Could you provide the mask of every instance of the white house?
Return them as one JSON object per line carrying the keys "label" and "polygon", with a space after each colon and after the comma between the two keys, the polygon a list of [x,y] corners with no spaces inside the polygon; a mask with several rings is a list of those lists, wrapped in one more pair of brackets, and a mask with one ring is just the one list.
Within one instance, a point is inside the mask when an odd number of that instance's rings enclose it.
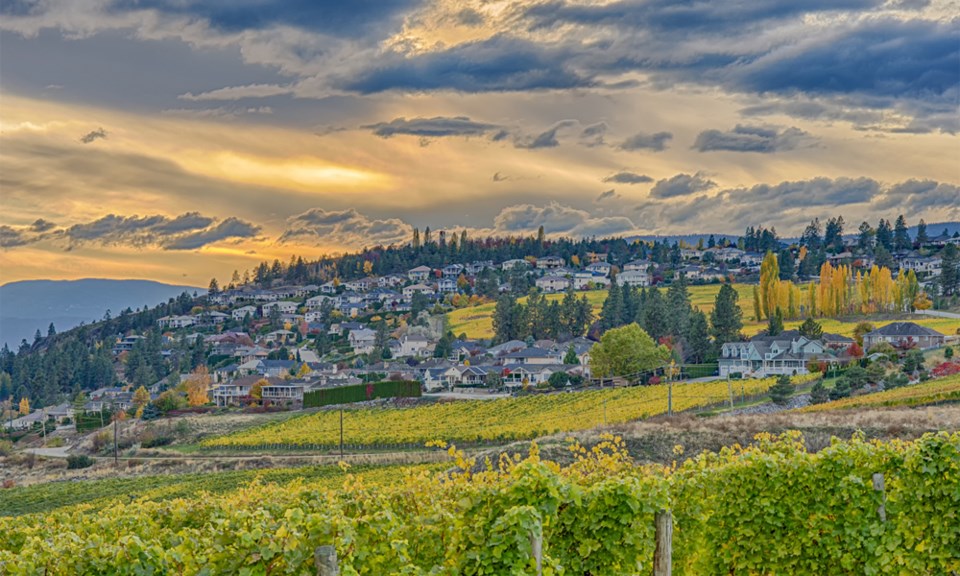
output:
{"label": "white house", "polygon": [[421,357],[429,354],[432,347],[428,339],[423,336],[412,334],[405,334],[400,340],[400,345],[399,354],[406,357],[413,356]]}
{"label": "white house", "polygon": [[579,290],[585,290],[589,285],[600,286],[609,286],[610,280],[608,277],[595,275],[588,273],[578,273],[574,275],[573,281],[574,289]]}
{"label": "white house", "polygon": [[553,351],[535,347],[529,347],[524,349],[502,355],[501,357],[503,365],[512,364],[533,364],[544,365],[557,364],[561,362],[563,353],[557,351]]}
{"label": "white house", "polygon": [[376,337],[376,331],[364,328],[362,329],[351,331],[348,337],[349,342],[355,353],[369,353],[373,351]]}
{"label": "white house", "polygon": [[547,270],[557,269],[564,266],[564,261],[562,258],[553,256],[546,256],[536,260],[536,269]]}
{"label": "white house", "polygon": [[441,271],[444,277],[450,277],[455,278],[459,276],[464,270],[464,266],[458,263],[454,263],[443,267]]}
{"label": "white house", "polygon": [[407,275],[410,280],[416,282],[422,282],[426,280],[430,277],[432,270],[430,267],[423,265],[414,268],[408,271]]}
{"label": "white house", "polygon": [[257,307],[249,305],[234,309],[231,313],[232,318],[237,321],[241,321],[248,315],[252,318],[257,317]]}
{"label": "white house", "polygon": [[561,292],[566,290],[570,285],[570,279],[563,276],[551,275],[546,275],[536,280],[536,287],[544,292]]}
{"label": "white house", "polygon": [[296,313],[299,306],[298,302],[290,301],[278,301],[265,304],[262,307],[264,317],[265,316],[269,316],[273,309],[277,309],[282,314],[292,314]]}
{"label": "white house", "polygon": [[530,262],[524,259],[513,259],[505,261],[501,264],[501,269],[504,271],[512,271],[517,267],[528,268],[531,266]]}
{"label": "white house", "polygon": [[586,267],[586,271],[594,275],[599,276],[608,276],[613,266],[606,262],[597,262],[591,264]]}
{"label": "white house", "polygon": [[445,277],[440,279],[437,283],[438,291],[442,293],[449,293],[456,292],[458,289],[457,281],[455,278]]}
{"label": "white house", "polygon": [[625,264],[622,269],[623,272],[636,271],[641,271],[645,272],[652,264],[652,262],[645,260],[635,260]]}
{"label": "white house", "polygon": [[758,336],[747,342],[729,342],[722,345],[719,361],[719,375],[723,378],[736,373],[759,378],[777,375],[793,375],[806,374],[808,364],[813,361],[837,362],[836,357],[829,352],[822,341],[808,339],[795,330],[790,330],[774,336]]}
{"label": "white house", "polygon": [[322,306],[325,301],[331,300],[330,296],[322,295],[318,295],[307,299],[305,303],[306,307],[310,310],[317,310]]}
{"label": "white house", "polygon": [[650,286],[651,282],[650,276],[647,272],[639,270],[626,270],[616,276],[616,280],[619,285],[629,285],[635,287],[643,287]]}
{"label": "white house", "polygon": [[412,297],[415,293],[419,292],[425,294],[433,294],[434,292],[433,288],[424,284],[414,284],[403,288],[403,296],[407,298]]}
{"label": "white house", "polygon": [[176,329],[188,327],[196,324],[195,318],[191,316],[165,316],[157,320],[157,323],[160,328]]}

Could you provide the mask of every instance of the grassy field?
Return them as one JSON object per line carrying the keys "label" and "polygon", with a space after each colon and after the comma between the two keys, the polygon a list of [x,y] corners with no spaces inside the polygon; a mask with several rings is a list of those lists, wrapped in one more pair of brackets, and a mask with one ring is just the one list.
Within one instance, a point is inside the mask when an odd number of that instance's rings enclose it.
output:
{"label": "grassy field", "polygon": [[846,398],[821,404],[809,406],[799,411],[806,412],[819,412],[837,410],[847,410],[857,408],[876,408],[880,407],[919,406],[952,402],[960,402],[960,375],[958,375],[885,391]]}
{"label": "grassy field", "polygon": [[[490,303],[475,307],[456,310],[447,314],[447,326],[455,335],[466,333],[468,338],[488,339],[493,337],[492,315],[496,304]],[[922,316],[902,315],[898,317],[885,317],[881,319],[865,319],[879,328],[892,322],[905,319],[939,331],[945,334],[955,334],[960,327],[960,320]],[[753,286],[748,284],[733,284],[740,298],[739,303],[743,312],[744,326],[744,333],[749,336],[755,335],[766,328],[766,321],[753,321],[752,298]],[[720,284],[689,286],[692,305],[707,313],[711,311],[717,294],[720,288]],[[848,336],[852,336],[857,323],[865,318],[835,319],[823,318],[819,319],[824,331]],[[607,293],[605,289],[578,293],[587,296],[593,308],[594,314],[598,316]],[[802,320],[785,322],[785,329],[798,328]],[[558,300],[563,298],[563,294],[549,294],[547,300]]]}

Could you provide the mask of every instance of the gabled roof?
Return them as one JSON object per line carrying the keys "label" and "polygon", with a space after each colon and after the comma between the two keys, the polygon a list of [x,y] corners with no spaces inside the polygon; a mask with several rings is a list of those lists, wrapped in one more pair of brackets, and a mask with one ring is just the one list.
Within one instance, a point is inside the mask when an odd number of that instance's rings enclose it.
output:
{"label": "gabled roof", "polygon": [[910,322],[894,322],[869,333],[865,336],[890,336],[901,337],[938,336],[942,337],[944,335],[930,328]]}
{"label": "gabled roof", "polygon": [[557,355],[550,351],[540,348],[534,347],[530,347],[525,349],[503,355],[503,358],[511,359],[512,358],[549,358],[554,357]]}

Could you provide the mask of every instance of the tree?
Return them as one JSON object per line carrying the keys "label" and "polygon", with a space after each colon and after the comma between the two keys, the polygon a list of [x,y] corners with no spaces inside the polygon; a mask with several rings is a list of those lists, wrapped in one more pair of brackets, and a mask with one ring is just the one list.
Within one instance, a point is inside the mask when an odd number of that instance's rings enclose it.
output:
{"label": "tree", "polygon": [[659,289],[652,288],[647,291],[647,296],[643,307],[644,317],[642,327],[654,340],[659,342],[661,338],[667,335],[667,316],[666,305],[663,297]]}
{"label": "tree", "polygon": [[600,341],[591,349],[590,364],[593,375],[600,378],[617,377],[636,377],[641,373],[664,365],[669,359],[669,350],[664,346],[658,346],[654,340],[634,322],[625,326],[611,329],[604,333]]}
{"label": "tree", "polygon": [[812,340],[818,339],[822,336],[823,332],[822,326],[812,318],[807,318],[801,325],[799,329],[800,334],[805,337]]}
{"label": "tree", "polygon": [[567,373],[562,371],[557,371],[552,374],[548,379],[549,386],[555,389],[562,389],[567,385],[569,381],[569,377]]}
{"label": "tree", "polygon": [[684,335],[689,351],[689,358],[694,362],[699,363],[705,361],[710,349],[710,343],[709,334],[706,316],[701,310],[697,309],[690,315],[686,333]]}
{"label": "tree", "polygon": [[951,360],[954,356],[954,349],[951,347],[946,347],[944,351],[944,356],[946,360]]}
{"label": "tree", "polygon": [[940,282],[941,295],[950,296],[960,293],[960,253],[957,246],[953,244],[948,244],[944,249],[941,256],[942,260]]}
{"label": "tree", "polygon": [[844,377],[840,377],[836,382],[833,388],[829,391],[828,396],[830,400],[836,400],[850,396],[851,392],[850,382]]}
{"label": "tree", "polygon": [[858,248],[862,253],[866,253],[873,249],[874,244],[875,230],[865,221],[861,223],[858,229]]}
{"label": "tree", "polygon": [[611,281],[607,296],[602,306],[599,318],[601,331],[605,331],[620,326],[623,314],[623,291],[615,276]]}
{"label": "tree", "polygon": [[883,219],[881,219],[878,224],[876,231],[876,246],[882,246],[885,250],[889,251],[893,250],[893,234],[889,222]]}
{"label": "tree", "polygon": [[789,248],[786,248],[780,252],[779,259],[779,264],[780,268],[779,273],[779,279],[783,281],[790,281],[793,279],[795,272],[795,261],[792,252]]}
{"label": "tree", "polygon": [[924,359],[923,352],[918,349],[913,349],[908,351],[904,358],[903,367],[903,372],[909,374],[923,370],[924,364]]}
{"label": "tree", "polygon": [[761,311],[765,317],[770,318],[775,312],[780,305],[779,300],[779,267],[776,255],[772,251],[767,253],[762,262],[760,274],[760,295]]}
{"label": "tree", "polygon": [[853,333],[853,337],[857,344],[861,346],[863,345],[863,336],[868,333],[873,332],[875,329],[874,325],[868,322],[859,322],[855,327]]}
{"label": "tree", "polygon": [[19,404],[19,414],[24,417],[30,413],[30,400],[26,397],[21,397]]}
{"label": "tree", "polygon": [[261,378],[254,383],[251,387],[250,392],[250,397],[257,399],[262,399],[262,391],[263,387],[269,385],[269,381],[265,378]]}
{"label": "tree", "polygon": [[849,384],[852,390],[859,390],[869,383],[869,378],[865,369],[857,365],[854,365],[845,371],[845,377]]}
{"label": "tree", "polygon": [[53,322],[51,322],[48,327],[47,336],[47,338],[50,338],[56,335],[57,333],[55,326]]}
{"label": "tree", "polygon": [[685,334],[690,320],[691,310],[690,298],[685,279],[682,273],[670,286],[667,291],[667,311],[668,333],[679,338]]}
{"label": "tree", "polygon": [[188,406],[199,406],[205,404],[209,401],[208,393],[211,379],[206,365],[199,365],[191,374],[183,384],[184,390],[187,395]]}
{"label": "tree", "polygon": [[783,316],[781,311],[778,307],[775,312],[770,317],[768,321],[767,335],[771,336],[775,336],[783,332],[784,328],[783,321]]}
{"label": "tree", "polygon": [[927,226],[923,218],[921,218],[918,225],[916,239],[916,243],[921,246],[927,243],[929,239],[927,232]]}
{"label": "tree", "polygon": [[563,360],[563,364],[568,365],[576,365],[580,363],[573,344],[572,343],[569,345]]}
{"label": "tree", "polygon": [[208,294],[211,296],[218,294],[220,292],[220,288],[217,280],[215,277],[211,279],[208,290]]}
{"label": "tree", "polygon": [[829,401],[829,394],[823,384],[823,380],[819,379],[812,387],[810,393],[810,404],[820,404]]}
{"label": "tree", "polygon": [[778,405],[786,405],[794,392],[794,388],[788,375],[785,374],[780,376],[777,381],[769,390],[770,397],[773,402]]}
{"label": "tree", "polygon": [[893,239],[893,243],[894,249],[899,251],[904,250],[909,250],[912,246],[912,241],[909,235],[905,218],[901,213],[897,219],[894,226]]}
{"label": "tree", "polygon": [[141,386],[134,392],[131,403],[136,408],[135,413],[138,418],[141,416],[144,408],[150,401],[150,395],[146,388]]}

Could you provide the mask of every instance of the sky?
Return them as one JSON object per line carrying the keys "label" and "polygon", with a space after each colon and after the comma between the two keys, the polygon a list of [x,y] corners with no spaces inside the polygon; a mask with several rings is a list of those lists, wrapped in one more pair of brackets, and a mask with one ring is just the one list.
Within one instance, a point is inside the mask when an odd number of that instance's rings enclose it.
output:
{"label": "sky", "polygon": [[905,215],[909,224],[960,220],[960,13],[956,0],[433,0],[7,0],[0,5],[0,283],[33,278],[143,278],[201,286],[275,258],[306,257],[410,240],[413,227],[463,231],[472,236],[529,234],[542,225],[551,237],[740,232],[750,225],[774,226],[783,235],[797,234],[813,217],[843,216],[852,232],[861,221]]}

